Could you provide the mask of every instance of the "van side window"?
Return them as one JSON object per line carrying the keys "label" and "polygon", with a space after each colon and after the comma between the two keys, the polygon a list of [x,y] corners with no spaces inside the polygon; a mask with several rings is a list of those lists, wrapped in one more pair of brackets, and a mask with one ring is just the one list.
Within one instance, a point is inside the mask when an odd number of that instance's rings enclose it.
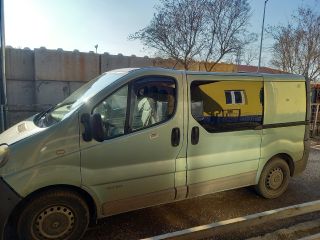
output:
{"label": "van side window", "polygon": [[114,93],[101,102],[98,106],[93,109],[93,114],[98,113],[100,114],[102,119],[105,131],[105,139],[107,139],[122,135],[124,134],[127,106],[128,86],[126,85],[118,90]]}
{"label": "van side window", "polygon": [[190,88],[191,94],[191,113],[195,120],[197,120],[201,126],[209,132],[215,132],[234,131],[252,129],[262,124],[263,116],[263,95],[263,82],[245,81],[193,81]]}
{"label": "van side window", "polygon": [[132,88],[131,105],[131,112],[130,125],[131,131],[135,131],[141,129],[146,128],[159,123],[164,122],[171,118],[174,114],[176,98],[176,85],[174,80],[168,77],[147,77],[135,81]]}

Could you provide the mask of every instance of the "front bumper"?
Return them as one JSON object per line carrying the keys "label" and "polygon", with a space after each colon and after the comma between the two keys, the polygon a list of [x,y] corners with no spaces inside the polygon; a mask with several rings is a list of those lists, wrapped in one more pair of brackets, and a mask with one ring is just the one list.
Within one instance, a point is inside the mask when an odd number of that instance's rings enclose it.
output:
{"label": "front bumper", "polygon": [[10,188],[6,182],[0,177],[0,240],[4,240],[4,232],[6,224],[10,215],[13,210],[21,200],[22,199],[14,190]]}

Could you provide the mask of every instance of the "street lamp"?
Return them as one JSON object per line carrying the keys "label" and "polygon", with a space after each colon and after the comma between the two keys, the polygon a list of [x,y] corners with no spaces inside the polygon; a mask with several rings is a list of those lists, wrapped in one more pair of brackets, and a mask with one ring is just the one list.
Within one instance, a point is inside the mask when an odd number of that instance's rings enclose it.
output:
{"label": "street lamp", "polygon": [[5,45],[4,16],[4,0],[0,0],[0,132],[3,132],[6,128],[7,104],[6,81],[5,68]]}
{"label": "street lamp", "polygon": [[261,36],[260,46],[259,59],[257,72],[261,71],[260,70],[261,62],[262,46],[263,39],[264,27],[265,13],[266,5],[268,1],[269,0],[265,0],[264,5],[263,19],[262,23]]}

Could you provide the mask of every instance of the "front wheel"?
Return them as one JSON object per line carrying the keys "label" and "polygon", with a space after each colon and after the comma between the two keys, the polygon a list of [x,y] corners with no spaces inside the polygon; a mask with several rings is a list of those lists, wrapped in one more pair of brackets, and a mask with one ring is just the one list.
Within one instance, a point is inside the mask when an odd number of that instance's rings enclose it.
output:
{"label": "front wheel", "polygon": [[51,191],[39,195],[29,201],[24,208],[17,222],[17,231],[20,240],[48,240],[52,239],[59,240],[76,240],[81,239],[89,223],[89,210],[87,205],[80,195],[74,193],[62,191]]}
{"label": "front wheel", "polygon": [[260,177],[258,185],[256,185],[256,189],[259,194],[264,197],[269,199],[276,198],[283,194],[286,190],[288,186],[290,178],[290,170],[288,165],[286,161],[280,158],[276,157],[276,158],[271,159],[265,166],[260,176]]}

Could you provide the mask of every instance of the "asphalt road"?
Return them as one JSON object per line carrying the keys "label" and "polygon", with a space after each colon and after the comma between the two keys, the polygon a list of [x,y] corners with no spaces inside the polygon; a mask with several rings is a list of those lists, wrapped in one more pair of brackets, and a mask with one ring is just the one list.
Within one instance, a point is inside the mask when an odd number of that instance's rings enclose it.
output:
{"label": "asphalt road", "polygon": [[[84,240],[131,239],[139,239],[196,226],[246,215],[296,204],[320,199],[320,176],[319,172],[320,166],[320,147],[313,143],[313,147],[311,150],[307,169],[299,176],[292,178],[287,191],[279,198],[274,200],[267,200],[256,195],[252,188],[245,188],[218,193],[164,205],[145,209],[110,217],[100,220],[98,224],[89,229],[85,235]],[[296,222],[320,217],[314,214],[309,216],[297,218],[286,222],[278,223],[273,224],[278,225],[289,226]],[[227,239],[242,239],[253,235],[242,235],[238,233],[224,237]]]}

